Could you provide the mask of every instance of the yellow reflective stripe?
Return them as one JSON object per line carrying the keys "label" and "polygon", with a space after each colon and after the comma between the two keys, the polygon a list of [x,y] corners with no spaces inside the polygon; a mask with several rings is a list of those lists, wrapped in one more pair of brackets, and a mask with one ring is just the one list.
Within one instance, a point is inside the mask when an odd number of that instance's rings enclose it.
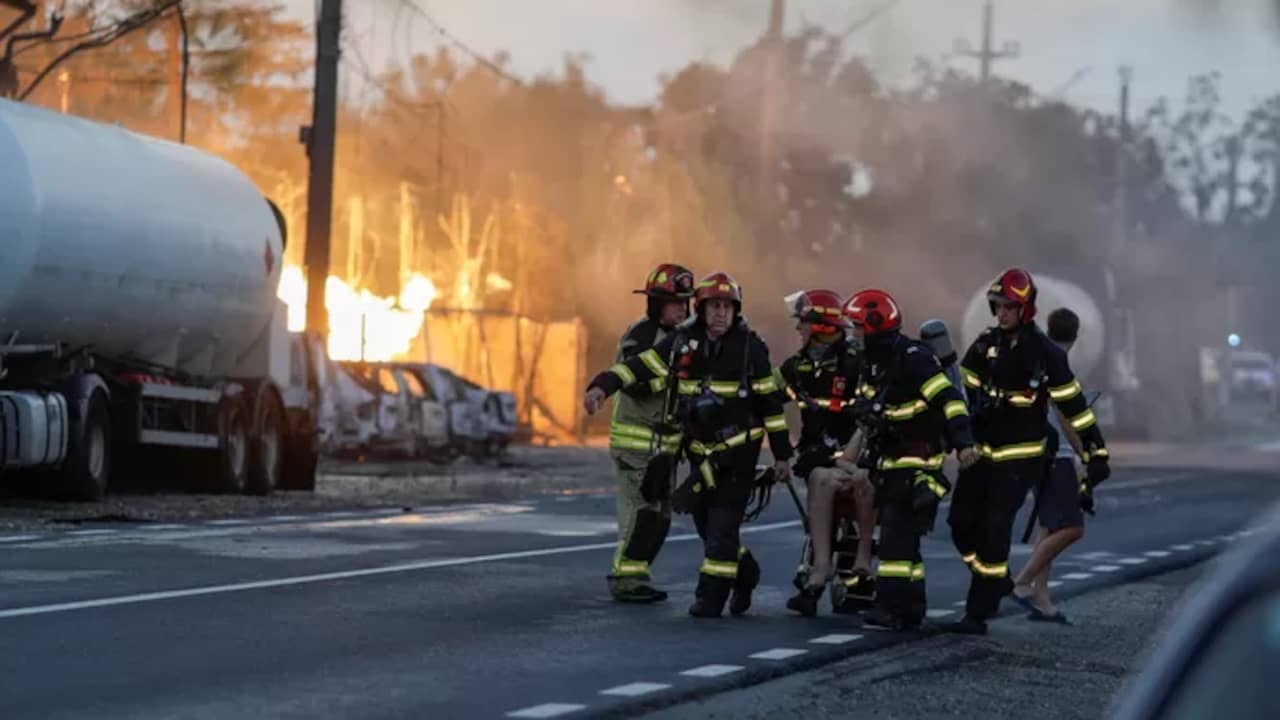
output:
{"label": "yellow reflective stripe", "polygon": [[700,391],[699,383],[695,380],[683,379],[678,380],[678,390],[679,394],[686,395],[698,394]]}
{"label": "yellow reflective stripe", "polygon": [[928,410],[928,404],[924,401],[919,399],[900,405],[887,406],[884,411],[885,417],[891,420],[898,421],[906,420],[914,417]]}
{"label": "yellow reflective stripe", "polygon": [[899,578],[910,579],[912,575],[912,565],[914,564],[909,561],[882,561],[878,565],[877,576],[885,578]]}
{"label": "yellow reflective stripe", "polygon": [[879,464],[879,469],[884,470],[911,469],[920,469],[937,470],[943,466],[945,455],[939,454],[930,458],[907,456],[896,458],[882,458]]}
{"label": "yellow reflective stripe", "polygon": [[1070,425],[1077,431],[1081,431],[1090,427],[1096,423],[1096,417],[1092,409],[1086,409],[1084,412],[1074,417],[1069,420]]}
{"label": "yellow reflective stripe", "polygon": [[765,418],[765,430],[768,432],[776,432],[789,430],[785,415],[776,415]]}
{"label": "yellow reflective stripe", "polygon": [[915,484],[924,484],[936,495],[940,498],[944,497],[947,493],[947,488],[930,475],[925,473],[917,473]]}
{"label": "yellow reflective stripe", "polygon": [[655,377],[649,381],[650,390],[656,393],[664,391],[666,387],[666,378],[662,377]]}
{"label": "yellow reflective stripe", "polygon": [[757,427],[745,432],[739,433],[722,442],[713,445],[709,445],[697,440],[690,441],[689,448],[690,452],[702,456],[708,455],[712,453],[745,445],[749,439],[753,441],[764,437],[765,429]]}
{"label": "yellow reflective stripe", "polygon": [[944,412],[945,416],[948,420],[960,416],[968,416],[967,407],[963,401],[949,401],[944,406]]}
{"label": "yellow reflective stripe", "polygon": [[[713,489],[716,485],[714,474],[711,464],[708,460],[704,460],[699,466],[699,471],[708,489]],[[700,490],[700,487],[695,485],[695,490]]]}
{"label": "yellow reflective stripe", "polygon": [[978,374],[966,367],[962,367],[961,372],[965,385],[975,389],[980,388],[982,385],[981,379]]}
{"label": "yellow reflective stripe", "polygon": [[630,577],[647,577],[651,574],[648,562],[621,560],[614,563],[612,570],[613,576]]}
{"label": "yellow reflective stripe", "polygon": [[1093,450],[1085,453],[1082,459],[1086,463],[1093,458],[1109,458],[1109,451],[1105,448],[1097,448]]}
{"label": "yellow reflective stripe", "polygon": [[752,381],[752,391],[756,394],[766,395],[777,391],[782,387],[777,381],[773,375]]}
{"label": "yellow reflective stripe", "polygon": [[655,376],[660,377],[666,377],[668,373],[668,369],[664,361],[654,349],[650,348],[642,353],[638,356]]}
{"label": "yellow reflective stripe", "polygon": [[1015,407],[1029,407],[1034,405],[1036,401],[1036,397],[1033,391],[1030,394],[1018,392],[1020,393],[1011,393],[1007,395],[1008,402]]}
{"label": "yellow reflective stripe", "polygon": [[979,574],[989,577],[1001,578],[1008,574],[1008,566],[1007,562],[992,564],[986,564],[975,558],[971,563],[973,570]]}
{"label": "yellow reflective stripe", "polygon": [[1062,402],[1070,399],[1082,393],[1082,388],[1078,380],[1073,380],[1065,385],[1049,388],[1050,397],[1056,402]]}
{"label": "yellow reflective stripe", "polygon": [[618,363],[609,368],[609,371],[615,374],[622,382],[624,387],[628,387],[636,382],[636,378],[633,372],[624,363]]}
{"label": "yellow reflective stripe", "polygon": [[998,447],[994,448],[989,445],[981,445],[979,449],[982,455],[996,462],[1033,458],[1042,455],[1045,449],[1045,441],[1041,440]]}
{"label": "yellow reflective stripe", "polygon": [[713,381],[709,383],[710,390],[715,394],[728,397],[736,397],[742,386],[737,382],[731,381]]}
{"label": "yellow reflective stripe", "polygon": [[651,448],[651,441],[623,436],[610,435],[609,446],[612,449],[632,450],[637,451],[648,452]]}
{"label": "yellow reflective stripe", "polygon": [[920,389],[922,395],[929,401],[940,392],[948,387],[951,387],[951,383],[948,377],[943,373],[938,373],[923,384]]}
{"label": "yellow reflective stripe", "polygon": [[912,581],[923,581],[925,578],[925,568],[923,562],[919,563],[912,564],[911,575]]}
{"label": "yellow reflective stripe", "polygon": [[976,561],[977,556],[976,553],[970,553],[962,555],[963,562],[967,565],[972,565],[972,563]]}
{"label": "yellow reflective stripe", "polygon": [[735,561],[731,562],[717,561],[705,558],[700,568],[700,573],[717,577],[732,578],[736,578],[738,573],[738,563]]}
{"label": "yellow reflective stripe", "polygon": [[653,435],[652,429],[644,426],[618,422],[611,424],[610,430],[611,434],[633,437],[641,439],[650,439]]}

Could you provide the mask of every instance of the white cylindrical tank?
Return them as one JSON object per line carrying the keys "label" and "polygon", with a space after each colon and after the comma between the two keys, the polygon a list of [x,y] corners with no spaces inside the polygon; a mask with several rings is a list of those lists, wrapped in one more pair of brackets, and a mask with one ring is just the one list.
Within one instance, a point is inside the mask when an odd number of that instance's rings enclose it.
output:
{"label": "white cylindrical tank", "polygon": [[21,344],[65,342],[73,349],[90,345],[95,352],[130,357],[211,377],[227,374],[267,328],[274,312],[283,252],[282,232],[266,199],[242,172],[216,156],[192,148],[133,133],[123,129],[0,99],[0,343],[17,330]]}
{"label": "white cylindrical tank", "polygon": [[[1080,332],[1076,343],[1070,353],[1070,364],[1077,377],[1087,379],[1099,367],[1104,347],[1105,332],[1104,321],[1099,307],[1089,293],[1071,282],[1031,271],[1038,293],[1036,323],[1045,329],[1048,315],[1055,309],[1067,307],[1080,317]],[[987,298],[989,284],[985,284],[974,293],[966,307],[961,330],[964,345],[960,350],[961,355],[985,329],[995,324]]]}

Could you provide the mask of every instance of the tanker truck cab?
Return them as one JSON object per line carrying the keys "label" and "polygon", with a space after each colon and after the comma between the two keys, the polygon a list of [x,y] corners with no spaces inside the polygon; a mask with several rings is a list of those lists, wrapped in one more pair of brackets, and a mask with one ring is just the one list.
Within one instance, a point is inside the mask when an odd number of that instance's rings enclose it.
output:
{"label": "tanker truck cab", "polygon": [[280,486],[292,438],[281,391],[290,385],[291,353],[285,305],[275,298],[287,236],[282,216],[241,171],[214,155],[110,126],[0,98],[0,245],[5,249],[0,268],[0,470],[31,472],[51,495],[74,500],[99,499],[111,483],[145,471],[189,487],[224,492],[267,493]]}

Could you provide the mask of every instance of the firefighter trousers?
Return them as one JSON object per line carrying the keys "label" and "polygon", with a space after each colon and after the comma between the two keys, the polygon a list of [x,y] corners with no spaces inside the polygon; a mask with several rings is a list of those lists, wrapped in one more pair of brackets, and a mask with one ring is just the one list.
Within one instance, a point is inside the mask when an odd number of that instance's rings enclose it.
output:
{"label": "firefighter trousers", "polygon": [[879,472],[878,499],[880,507],[878,520],[880,527],[879,560],[877,572],[877,603],[880,608],[908,624],[919,624],[925,617],[927,602],[924,564],[920,549],[922,536],[931,529],[938,504],[917,510],[913,506],[919,484],[940,489],[940,494],[946,494],[934,473],[915,469],[893,469]]}
{"label": "firefighter trousers", "polygon": [[966,615],[977,620],[986,620],[996,615],[1002,598],[1013,589],[1007,567],[1016,515],[1035,479],[1042,470],[1043,458],[1036,458],[999,462],[986,459],[961,474],[957,482],[948,521],[951,527],[953,542],[971,571],[971,581],[966,601]]}
{"label": "firefighter trousers", "polygon": [[[761,446],[760,442],[752,442],[742,447],[717,452],[708,458],[715,481],[715,487],[691,512],[696,529],[704,544],[704,560],[700,568],[700,575],[715,578],[737,580],[739,561],[746,551],[741,542],[739,533],[755,479],[755,465]],[[700,459],[694,456],[691,460],[692,471],[696,472]]]}
{"label": "firefighter trousers", "polygon": [[618,532],[618,545],[614,555],[608,581],[610,592],[615,595],[630,592],[651,581],[650,569],[667,537],[671,522],[671,502],[646,502],[641,489],[650,456],[644,453],[614,450],[610,452],[615,466],[616,482],[616,508]]}

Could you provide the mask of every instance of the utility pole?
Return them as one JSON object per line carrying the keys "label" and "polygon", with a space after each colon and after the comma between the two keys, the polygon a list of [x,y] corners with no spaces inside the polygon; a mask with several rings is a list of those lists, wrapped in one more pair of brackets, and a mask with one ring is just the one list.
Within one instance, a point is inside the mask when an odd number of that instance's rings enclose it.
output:
{"label": "utility pole", "polygon": [[302,141],[306,147],[310,163],[308,186],[307,229],[305,252],[305,270],[307,279],[306,330],[327,339],[329,330],[325,296],[327,279],[329,275],[334,159],[335,154],[339,43],[342,18],[342,0],[320,0],[317,22],[317,42],[312,124],[302,130]]}
{"label": "utility pole", "polygon": [[954,53],[961,56],[978,59],[980,63],[980,76],[983,84],[989,80],[991,73],[991,65],[993,61],[1006,58],[1017,58],[1020,54],[1020,45],[1015,41],[1006,41],[1000,50],[993,50],[993,35],[994,13],[992,0],[986,0],[983,9],[983,18],[980,50],[972,50],[967,40],[960,38],[956,39],[953,46]]}

